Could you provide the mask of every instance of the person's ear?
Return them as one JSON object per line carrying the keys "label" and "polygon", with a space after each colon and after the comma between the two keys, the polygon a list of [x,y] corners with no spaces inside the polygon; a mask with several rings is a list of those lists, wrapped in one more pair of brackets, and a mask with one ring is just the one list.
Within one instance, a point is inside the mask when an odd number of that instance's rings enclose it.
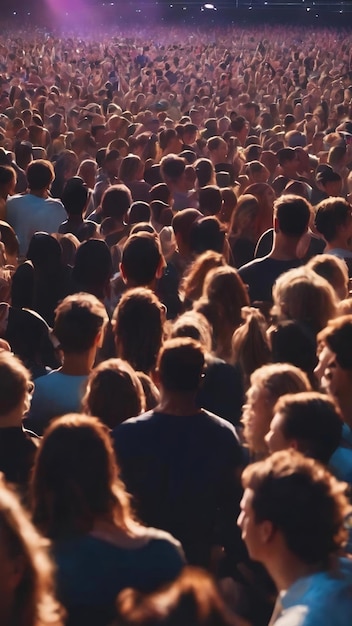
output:
{"label": "person's ear", "polygon": [[259,538],[262,544],[269,544],[273,538],[275,533],[275,528],[272,522],[268,520],[265,520],[258,525],[258,530]]}
{"label": "person's ear", "polygon": [[119,265],[119,269],[124,283],[127,284],[127,278],[124,269],[124,267],[122,261]]}

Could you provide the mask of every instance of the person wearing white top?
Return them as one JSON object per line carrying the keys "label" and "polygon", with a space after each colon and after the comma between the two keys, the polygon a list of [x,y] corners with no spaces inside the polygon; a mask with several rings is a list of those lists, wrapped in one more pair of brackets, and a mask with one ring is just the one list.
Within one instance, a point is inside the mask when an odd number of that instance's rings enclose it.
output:
{"label": "person wearing white top", "polygon": [[62,222],[67,219],[67,214],[61,201],[50,197],[49,192],[50,187],[55,177],[54,169],[51,163],[46,160],[40,159],[31,162],[28,166],[27,173],[29,192],[23,195],[18,194],[8,198],[6,205],[6,209],[7,221],[14,229],[19,241],[19,253],[21,257],[25,257],[30,240],[34,233],[41,231],[46,232],[50,234],[58,232],[59,227]]}

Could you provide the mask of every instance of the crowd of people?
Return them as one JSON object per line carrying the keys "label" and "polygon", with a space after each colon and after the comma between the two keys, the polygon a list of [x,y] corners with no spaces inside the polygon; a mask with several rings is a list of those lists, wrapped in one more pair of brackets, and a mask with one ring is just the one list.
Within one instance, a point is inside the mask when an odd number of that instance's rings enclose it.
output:
{"label": "crowd of people", "polygon": [[0,36],[0,467],[0,626],[243,626],[345,626],[352,622],[352,351],[352,61],[350,32],[276,27],[195,30],[146,26],[143,30],[64,34],[4,30]]}

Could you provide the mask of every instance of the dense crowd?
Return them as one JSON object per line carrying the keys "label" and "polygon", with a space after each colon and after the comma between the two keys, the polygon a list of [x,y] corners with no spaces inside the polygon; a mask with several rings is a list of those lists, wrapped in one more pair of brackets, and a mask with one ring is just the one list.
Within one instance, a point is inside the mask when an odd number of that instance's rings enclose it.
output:
{"label": "dense crowd", "polygon": [[0,36],[0,430],[0,626],[306,626],[345,626],[352,622],[352,302],[349,291],[352,266],[352,36],[345,30],[273,27],[190,30],[147,26],[143,29],[61,35],[36,29],[27,32],[3,30]]}

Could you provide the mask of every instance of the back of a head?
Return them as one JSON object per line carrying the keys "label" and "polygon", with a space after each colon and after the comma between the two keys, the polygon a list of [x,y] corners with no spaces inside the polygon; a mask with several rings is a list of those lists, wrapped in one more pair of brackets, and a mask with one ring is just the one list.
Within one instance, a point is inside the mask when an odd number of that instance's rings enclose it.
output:
{"label": "back of a head", "polygon": [[50,161],[42,159],[37,160],[33,161],[29,164],[26,172],[28,183],[29,189],[35,191],[44,189],[49,187],[53,181],[55,177],[54,168]]}
{"label": "back of a head", "polygon": [[203,297],[217,309],[223,321],[231,321],[234,326],[241,324],[242,320],[241,309],[250,304],[247,290],[238,273],[235,269],[229,266],[212,269],[207,275],[204,283],[203,292]]}
{"label": "back of a head", "polygon": [[143,388],[136,373],[133,369],[127,362],[120,359],[109,359],[96,366],[90,376],[87,385],[87,390],[82,402],[83,409],[86,413],[97,417],[110,429],[114,428],[125,420],[137,416],[145,410],[145,400]]}
{"label": "back of a head", "polygon": [[140,169],[142,161],[141,161],[140,157],[134,154],[129,154],[125,157],[124,157],[121,163],[119,173],[119,178],[125,183],[135,180],[136,176]]}
{"label": "back of a head", "polygon": [[210,352],[212,347],[212,333],[210,325],[206,318],[202,314],[195,311],[188,311],[176,319],[172,326],[170,338],[187,337],[199,342],[203,347],[206,352]]}
{"label": "back of a head", "polygon": [[215,185],[207,185],[199,190],[199,210],[205,215],[213,215],[214,216],[219,214],[222,206],[222,197],[221,193],[220,188]]}
{"label": "back of a head", "polygon": [[67,181],[62,194],[62,202],[69,216],[70,215],[82,215],[83,212],[87,204],[88,196],[88,189],[82,178],[75,176]]}
{"label": "back of a head", "polygon": [[177,338],[166,341],[160,351],[157,363],[157,370],[161,386],[167,392],[184,394],[187,393],[196,393],[200,386],[204,365],[204,351],[201,344],[189,338]]}
{"label": "back of a head", "polygon": [[308,261],[307,266],[330,283],[339,299],[343,299],[348,297],[349,287],[349,280],[348,269],[345,261],[331,254],[319,254]]}
{"label": "back of a head", "polygon": [[154,281],[161,266],[163,260],[158,239],[155,235],[145,232],[139,232],[129,237],[124,246],[122,254],[121,267],[123,275],[127,282],[132,286],[148,286]]}
{"label": "back of a head", "polygon": [[163,179],[165,183],[177,183],[183,175],[186,167],[185,161],[181,158],[174,154],[170,154],[161,158],[160,168],[161,174]]}
{"label": "back of a head", "polygon": [[279,315],[284,319],[289,319],[306,324],[311,330],[315,334],[325,327],[329,319],[333,318],[336,314],[336,306],[337,302],[335,292],[329,283],[323,278],[307,267],[299,267],[291,270],[281,275],[277,280],[273,288],[273,298],[276,309]]}
{"label": "back of a head", "polygon": [[339,482],[326,470],[312,459],[307,459],[293,449],[275,453],[264,461],[250,465],[243,472],[242,481],[245,488],[253,491],[251,502],[256,522],[269,521],[277,531],[281,533],[287,548],[298,560],[306,564],[327,566],[330,558],[338,553],[346,540],[347,532],[344,528],[345,517],[351,512],[345,493],[345,485]]}
{"label": "back of a head", "polygon": [[307,230],[311,214],[311,207],[307,200],[301,197],[293,195],[284,195],[277,199],[274,204],[274,215],[277,220],[280,232],[288,237],[300,238]]}
{"label": "back of a head", "polygon": [[130,210],[129,208],[128,213],[128,225],[137,224],[143,222],[149,222],[151,217],[151,209],[148,203],[141,201],[136,201],[131,204]]}
{"label": "back of a head", "polygon": [[54,334],[57,338],[64,353],[84,353],[94,346],[108,319],[104,305],[93,295],[86,293],[81,293],[70,296],[67,296],[58,306],[55,312]]}
{"label": "back of a head", "polygon": [[278,363],[290,363],[308,374],[309,378],[313,376],[313,372],[317,364],[317,358],[316,354],[317,348],[316,336],[306,324],[291,320],[280,322],[271,334],[272,358],[273,362]]}
{"label": "back of a head", "polygon": [[75,264],[72,273],[72,277],[75,283],[81,290],[93,293],[105,287],[112,275],[112,264],[111,255],[108,247],[104,241],[96,239],[91,239],[84,242],[78,247],[75,258]]}
{"label": "back of a head", "polygon": [[132,198],[130,190],[123,184],[117,184],[109,187],[103,194],[101,205],[101,210],[103,219],[110,217],[111,218],[122,221],[127,213],[132,203]]}
{"label": "back of a head", "polygon": [[118,480],[116,462],[109,433],[104,425],[96,418],[90,416],[70,414],[53,421],[46,431],[35,462],[31,486],[34,523],[49,537],[56,538],[73,534],[87,533],[91,530],[97,517],[104,514],[124,526],[129,511],[128,498],[122,485]]}
{"label": "back of a head", "polygon": [[31,261],[36,269],[43,271],[47,271],[51,269],[55,269],[60,266],[62,257],[62,249],[60,244],[56,238],[45,232],[37,232],[32,237],[30,241],[27,253],[27,259]]}
{"label": "back of a head", "polygon": [[212,162],[208,159],[204,158],[200,158],[194,165],[196,174],[198,181],[199,187],[201,188],[211,183],[213,178],[215,174],[215,170]]}
{"label": "back of a head", "polygon": [[315,226],[319,233],[323,235],[324,239],[328,242],[332,241],[336,237],[339,226],[345,225],[348,219],[351,219],[351,205],[343,198],[334,198],[330,197],[320,202],[316,208],[315,219]]}
{"label": "back of a head", "polygon": [[256,386],[267,389],[274,401],[284,394],[302,392],[311,390],[311,386],[306,374],[296,366],[286,363],[276,363],[262,366],[253,373],[250,380],[251,386]]}
{"label": "back of a head", "polygon": [[172,227],[174,231],[175,235],[180,235],[184,241],[189,242],[190,234],[193,223],[203,217],[200,211],[196,209],[188,208],[190,209],[185,209],[175,214],[172,221]]}
{"label": "back of a head", "polygon": [[223,252],[225,237],[225,231],[218,220],[215,216],[206,216],[208,217],[203,217],[193,222],[190,231],[190,246],[191,250],[194,254],[198,255],[208,250],[212,250],[219,253]]}
{"label": "back of a head", "polygon": [[226,265],[226,263],[223,255],[212,250],[209,250],[197,256],[185,274],[182,283],[182,289],[185,299],[193,301],[199,299],[202,295],[204,283],[206,277],[210,270]]}
{"label": "back of a head", "polygon": [[163,331],[163,312],[161,303],[152,291],[139,286],[124,293],[113,315],[115,339],[119,356],[129,362],[136,371],[142,371],[148,374],[153,370],[162,341]]}
{"label": "back of a head", "polygon": [[150,202],[157,200],[164,202],[165,204],[169,204],[170,200],[170,191],[166,184],[164,183],[159,183],[150,188],[149,194]]}
{"label": "back of a head", "polygon": [[280,414],[280,419],[282,433],[287,441],[298,441],[298,450],[305,455],[313,458],[322,463],[327,464],[340,443],[341,439],[343,421],[340,413],[332,399],[325,395],[313,392],[303,392],[296,394],[282,396],[276,404],[274,410],[274,414]]}

